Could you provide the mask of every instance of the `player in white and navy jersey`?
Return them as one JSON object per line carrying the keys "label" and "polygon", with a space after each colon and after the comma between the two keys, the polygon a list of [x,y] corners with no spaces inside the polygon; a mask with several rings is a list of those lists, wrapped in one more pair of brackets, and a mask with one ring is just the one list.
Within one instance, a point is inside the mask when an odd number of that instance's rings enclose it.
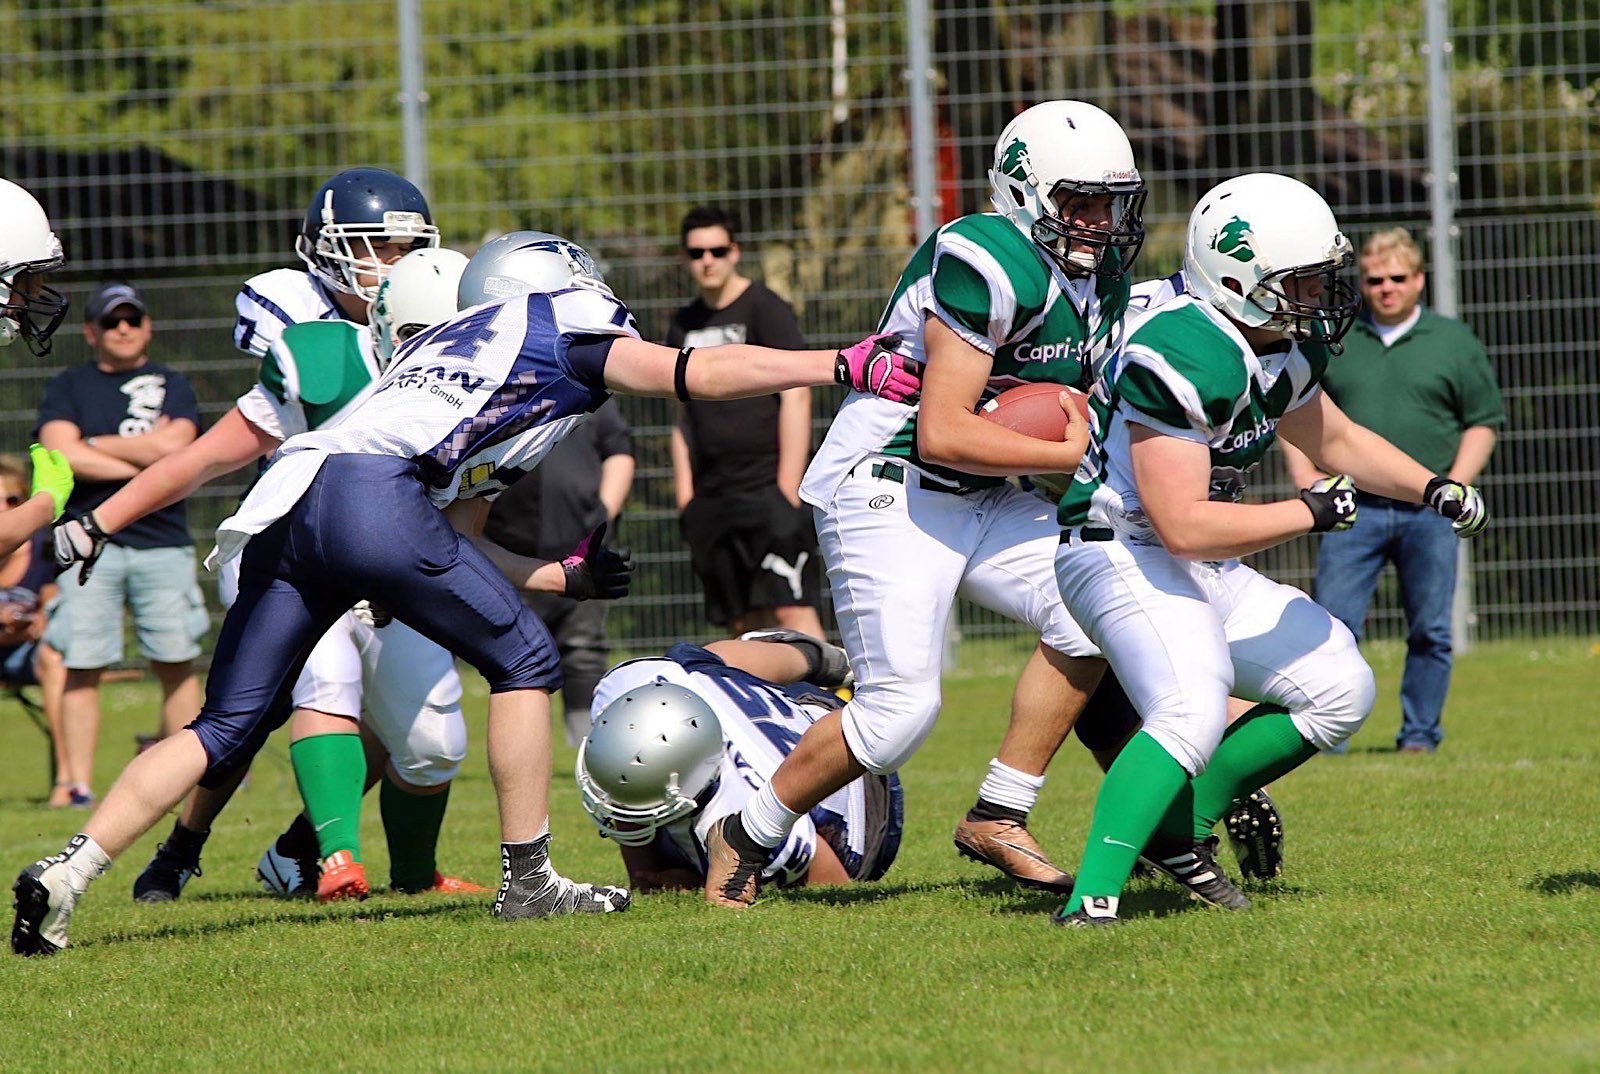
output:
{"label": "player in white and navy jersey", "polygon": [[[208,434],[129,484],[89,518],[110,533],[160,504],[174,481],[192,491],[199,483],[257,460],[297,433],[339,423],[370,393],[386,360],[369,325],[369,306],[394,265],[409,251],[422,267],[453,269],[449,279],[418,273],[407,290],[439,321],[455,311],[455,287],[466,258],[437,246],[439,237],[424,196],[410,181],[381,169],[362,167],[339,172],[322,185],[311,200],[297,245],[305,270],[279,269],[254,277],[239,291],[235,343],[258,360],[257,382]],[[361,796],[380,781],[392,890],[484,891],[437,870],[436,840],[450,785],[467,748],[461,684],[451,653],[400,624],[378,629],[363,608],[343,615],[313,649],[292,693],[290,758],[307,809],[263,856],[257,872],[270,889],[282,894],[315,894],[325,900],[365,896],[367,887],[359,840]],[[228,783],[196,791],[133,888],[136,900],[151,902],[175,900],[199,867],[199,857],[212,823],[235,789]],[[219,592],[227,607],[239,588],[236,562],[220,571]],[[370,736],[358,734],[365,706]]]}
{"label": "player in white and navy jersey", "polygon": [[[793,631],[770,631],[701,646],[676,644],[662,657],[627,661],[608,672],[596,690],[594,726],[581,748],[575,772],[584,805],[601,832],[618,842],[633,891],[701,888],[706,872],[706,834],[715,822],[742,808],[817,720],[845,703],[832,690],[843,683],[850,670],[844,651]],[[780,887],[879,879],[898,852],[903,823],[903,794],[897,776],[866,774],[827,797],[803,817],[770,853],[762,883]]]}
{"label": "player in white and navy jersey", "polygon": [[188,728],[134,759],[85,828],[62,853],[31,865],[19,878],[14,950],[48,954],[66,945],[69,915],[88,883],[200,780],[216,783],[239,769],[287,714],[286,695],[315,640],[354,603],[367,598],[475,666],[489,682],[489,758],[501,815],[502,882],[493,913],[510,918],[627,909],[626,889],[577,884],[556,874],[548,858],[549,690],[560,683],[559,660],[547,630],[517,596],[516,587],[611,599],[626,593],[628,568],[593,535],[561,563],[518,557],[480,537],[489,500],[616,391],[657,396],[733,398],[838,381],[904,398],[921,386],[912,367],[874,336],[842,352],[783,352],[738,345],[675,352],[639,339],[628,309],[602,286],[536,293],[521,272],[526,257],[547,251],[548,237],[514,233],[484,245],[467,266],[457,296],[463,312],[408,341],[372,395],[338,425],[290,438],[235,515],[221,525],[212,562],[243,554],[239,596],[220,631],[201,715]]}

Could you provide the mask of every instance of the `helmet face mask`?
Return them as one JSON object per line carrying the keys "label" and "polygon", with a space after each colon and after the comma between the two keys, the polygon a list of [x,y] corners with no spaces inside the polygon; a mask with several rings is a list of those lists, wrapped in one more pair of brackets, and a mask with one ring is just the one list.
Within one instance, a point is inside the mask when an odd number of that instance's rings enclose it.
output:
{"label": "helmet face mask", "polygon": [[1299,342],[1314,341],[1343,350],[1339,343],[1351,327],[1360,304],[1360,297],[1349,282],[1338,277],[1339,271],[1353,263],[1353,255],[1348,253],[1339,260],[1282,270],[1265,275],[1245,298],[1270,318],[1260,327],[1277,331]]}
{"label": "helmet face mask", "polygon": [[345,170],[327,181],[312,200],[296,243],[296,251],[310,272],[336,291],[372,302],[389,267],[375,248],[375,244],[399,244],[410,250],[439,247],[439,234],[422,193],[406,179],[382,169],[364,167]]}
{"label": "helmet face mask", "polygon": [[44,358],[50,351],[50,340],[65,318],[68,302],[64,294],[44,284],[42,276],[64,264],[63,248],[39,202],[24,187],[0,178],[0,220],[6,222],[0,232],[0,347],[22,338],[33,355]]}
{"label": "helmet face mask", "polygon": [[637,846],[650,842],[659,828],[695,814],[716,785],[724,748],[720,726],[711,707],[692,691],[659,678],[621,695],[596,716],[591,733],[580,746],[575,771],[583,806],[601,833],[624,845]]}
{"label": "helmet face mask", "polygon": [[1033,222],[1029,235],[1040,248],[1067,273],[1078,275],[1102,275],[1116,280],[1129,273],[1144,241],[1142,213],[1147,193],[1142,182],[1112,184],[1060,181],[1045,202],[1059,208]]}
{"label": "helmet face mask", "polygon": [[1359,307],[1359,298],[1350,283],[1339,278],[1339,273],[1354,263],[1354,250],[1325,201],[1314,190],[1293,178],[1273,173],[1252,173],[1227,180],[1202,196],[1190,216],[1184,254],[1184,270],[1190,292],[1245,328],[1263,329],[1300,342],[1318,342],[1337,355]]}
{"label": "helmet face mask", "polygon": [[1100,108],[1082,101],[1060,100],[1037,104],[1013,118],[997,140],[993,167],[989,173],[994,207],[1028,235],[1039,253],[1071,276],[1119,279],[1128,274],[1144,241],[1143,208],[1147,189],[1135,165],[1131,145],[1119,124]]}

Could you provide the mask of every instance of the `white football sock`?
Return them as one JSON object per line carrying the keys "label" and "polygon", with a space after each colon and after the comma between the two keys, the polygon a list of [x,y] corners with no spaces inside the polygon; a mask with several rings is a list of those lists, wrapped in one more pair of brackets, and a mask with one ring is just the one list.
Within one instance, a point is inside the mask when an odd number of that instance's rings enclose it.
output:
{"label": "white football sock", "polygon": [[790,809],[779,799],[770,782],[758,790],[749,800],[742,811],[742,820],[745,831],[758,845],[771,848],[780,845],[801,815]]}
{"label": "white football sock", "polygon": [[1047,778],[1043,775],[1029,775],[1004,764],[996,758],[990,761],[988,772],[979,789],[979,797],[986,802],[1018,811],[1024,814],[1030,813]]}

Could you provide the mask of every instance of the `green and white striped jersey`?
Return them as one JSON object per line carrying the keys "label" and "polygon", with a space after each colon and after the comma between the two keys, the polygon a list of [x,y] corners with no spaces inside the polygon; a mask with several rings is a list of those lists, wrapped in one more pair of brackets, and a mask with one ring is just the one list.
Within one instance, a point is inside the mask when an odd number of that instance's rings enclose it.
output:
{"label": "green and white striped jersey", "polygon": [[[1071,279],[1042,257],[1026,234],[1000,214],[975,214],[945,225],[924,242],[906,265],[877,329],[902,335],[902,353],[925,362],[924,316],[936,316],[969,343],[994,359],[983,400],[1017,385],[1044,382],[1086,388],[1097,365],[1116,350],[1129,290],[1127,280]],[[800,494],[813,505],[827,506],[840,481],[866,455],[893,455],[969,488],[989,487],[1003,483],[1003,478],[973,475],[931,465],[919,457],[916,440],[917,408],[853,392],[841,407],[808,471]]]}
{"label": "green and white striped jersey", "polygon": [[337,423],[369,395],[380,374],[369,329],[347,320],[306,321],[288,326],[262,357],[257,385],[238,402],[242,413],[254,424],[280,440]]}
{"label": "green and white striped jersey", "polygon": [[1278,420],[1315,397],[1329,358],[1325,347],[1312,343],[1293,344],[1288,350],[1257,356],[1231,321],[1210,306],[1182,294],[1131,323],[1126,346],[1105,371],[1090,400],[1094,415],[1091,444],[1057,512],[1062,526],[1106,525],[1135,540],[1156,541],[1155,534],[1139,504],[1129,453],[1129,424],[1140,424],[1164,434],[1208,445],[1212,464],[1210,499],[1236,501],[1242,497],[1250,475],[1275,440]]}

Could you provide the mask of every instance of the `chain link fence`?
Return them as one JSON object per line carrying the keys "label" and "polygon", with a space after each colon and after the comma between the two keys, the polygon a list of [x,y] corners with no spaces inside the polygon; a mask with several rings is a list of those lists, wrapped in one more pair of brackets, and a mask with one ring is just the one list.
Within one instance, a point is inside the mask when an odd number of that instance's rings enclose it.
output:
{"label": "chain link fence", "polygon": [[[70,257],[64,277],[78,305],[98,280],[125,276],[148,290],[157,329],[155,355],[192,376],[211,419],[252,382],[252,363],[231,350],[232,295],[248,275],[287,263],[305,201],[329,173],[360,163],[406,170],[425,183],[447,244],[470,251],[485,234],[524,226],[568,234],[592,249],[648,334],[663,335],[670,312],[694,293],[676,258],[678,220],[690,206],[714,202],[740,216],[746,268],[791,300],[813,345],[848,343],[872,325],[917,237],[913,190],[928,191],[938,220],[987,209],[986,171],[997,132],[1020,109],[1045,98],[1076,95],[1104,106],[1127,126],[1151,190],[1144,273],[1174,271],[1189,206],[1213,182],[1247,169],[1283,169],[1321,189],[1357,242],[1374,229],[1401,223],[1430,241],[1439,182],[1455,210],[1442,246],[1456,261],[1428,266],[1436,282],[1455,281],[1459,312],[1488,345],[1511,415],[1484,485],[1499,522],[1474,548],[1473,600],[1479,637],[1595,629],[1600,608],[1596,511],[1600,250],[1599,4],[1550,0],[1340,0],[1034,4],[935,2],[927,12],[930,70],[907,70],[919,3],[605,2],[583,6],[507,0],[411,0],[420,83],[401,80],[410,39],[396,0],[235,0],[218,4],[21,0],[0,10],[10,91],[0,99],[0,174],[31,187],[54,219]],[[626,400],[641,464],[623,532],[643,564],[638,594],[613,611],[613,632],[624,647],[641,649],[708,633],[673,511],[666,402]],[[47,368],[16,346],[0,352],[0,446],[25,447],[45,380],[88,352],[69,324]],[[243,483],[223,481],[190,501],[198,545],[233,505]],[[1274,576],[1308,585],[1315,546],[1301,540],[1259,558]],[[964,637],[1017,637],[1017,628],[967,606],[960,614]],[[1446,113],[1455,166],[1436,170],[1429,108]],[[1393,593],[1380,591],[1372,634],[1393,637],[1399,624]],[[912,122],[913,77],[930,79],[932,125]],[[1444,53],[1429,41],[1428,6],[1449,20]],[[819,436],[837,397],[818,391]],[[1266,491],[1284,491],[1274,461]]]}

